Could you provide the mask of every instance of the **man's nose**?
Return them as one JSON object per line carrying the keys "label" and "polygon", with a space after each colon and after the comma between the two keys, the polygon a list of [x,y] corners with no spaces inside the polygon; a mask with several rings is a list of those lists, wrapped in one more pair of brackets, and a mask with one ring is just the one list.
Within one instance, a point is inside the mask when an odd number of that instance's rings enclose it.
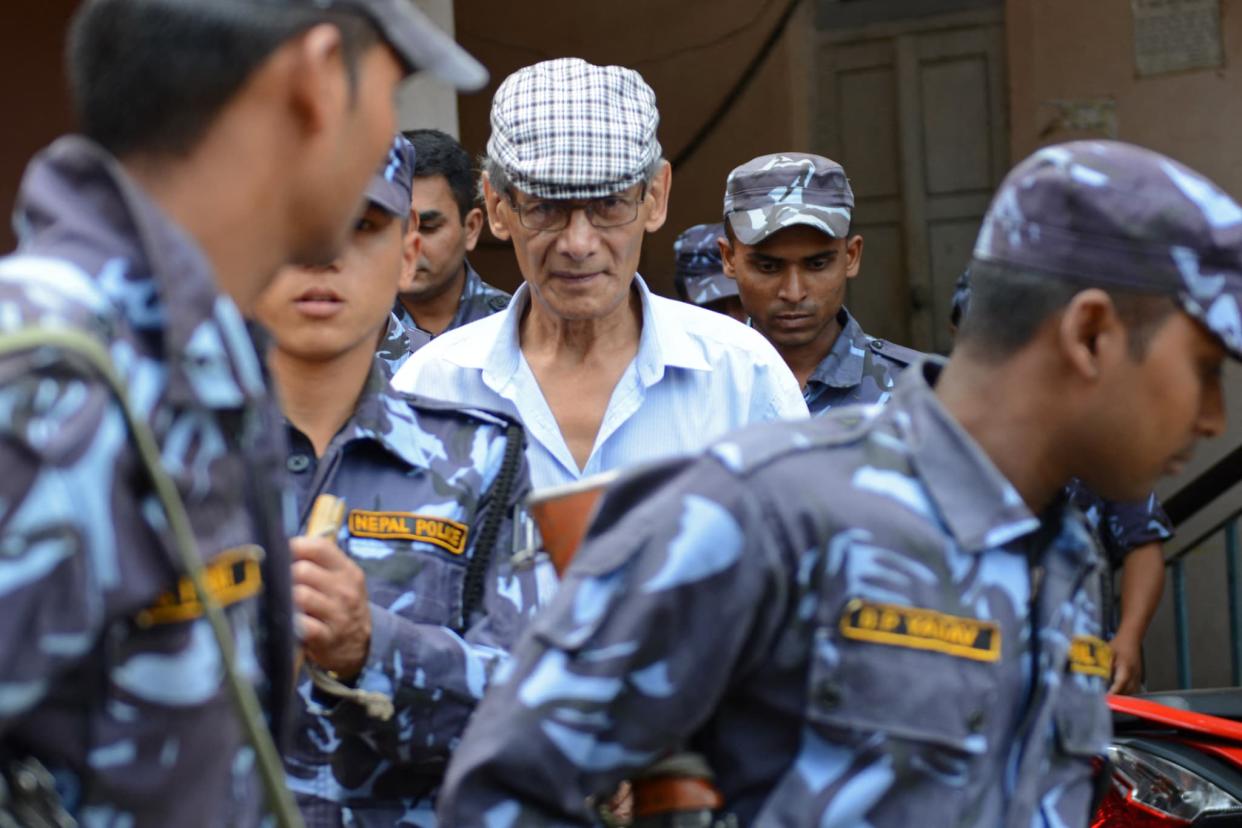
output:
{"label": "man's nose", "polygon": [[565,228],[559,232],[557,245],[558,251],[573,259],[583,259],[594,253],[598,240],[598,230],[590,222],[584,208],[576,207],[571,211]]}

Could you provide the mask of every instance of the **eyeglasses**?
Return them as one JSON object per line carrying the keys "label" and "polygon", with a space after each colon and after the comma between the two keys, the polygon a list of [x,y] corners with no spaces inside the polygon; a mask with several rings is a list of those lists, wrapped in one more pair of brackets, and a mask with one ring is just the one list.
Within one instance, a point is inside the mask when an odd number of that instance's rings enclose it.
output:
{"label": "eyeglasses", "polygon": [[531,230],[547,232],[559,231],[567,227],[573,213],[580,209],[585,212],[588,222],[596,228],[611,228],[629,224],[637,218],[639,205],[645,198],[647,189],[645,183],[637,197],[613,195],[583,200],[535,200],[520,204],[512,194],[509,200],[523,227]]}

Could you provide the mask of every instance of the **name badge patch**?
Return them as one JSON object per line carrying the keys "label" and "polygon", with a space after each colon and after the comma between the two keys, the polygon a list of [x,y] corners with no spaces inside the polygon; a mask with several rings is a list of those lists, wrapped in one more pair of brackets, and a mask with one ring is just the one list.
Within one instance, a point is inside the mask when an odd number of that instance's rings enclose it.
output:
{"label": "name badge patch", "polygon": [[[253,544],[222,551],[214,560],[204,566],[203,577],[206,589],[222,608],[256,596],[262,588],[261,562],[263,555],[263,549]],[[162,594],[154,604],[138,613],[134,619],[140,627],[181,623],[203,617],[204,611],[189,576],[182,576],[175,588]]]}
{"label": "name badge patch", "polygon": [[951,615],[928,609],[878,603],[855,599],[847,604],[839,625],[842,636],[853,640],[936,652],[977,661],[992,662],[999,660],[1001,653],[1001,632],[998,624],[991,621]]}
{"label": "name badge patch", "polygon": [[1110,645],[1102,639],[1086,635],[1079,635],[1072,638],[1069,653],[1069,665],[1072,672],[1087,675],[1098,676],[1108,680],[1112,675],[1113,661],[1114,656]]}
{"label": "name badge patch", "polygon": [[435,545],[455,555],[464,554],[469,529],[466,525],[447,519],[402,512],[378,512],[354,510],[349,513],[349,532],[354,537],[394,540],[420,541]]}

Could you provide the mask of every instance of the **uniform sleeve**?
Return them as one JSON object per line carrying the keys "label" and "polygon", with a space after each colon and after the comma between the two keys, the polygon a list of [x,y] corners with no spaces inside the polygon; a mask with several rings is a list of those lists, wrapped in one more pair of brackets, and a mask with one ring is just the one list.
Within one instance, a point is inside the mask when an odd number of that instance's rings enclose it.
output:
{"label": "uniform sleeve", "polygon": [[1124,503],[1107,501],[1103,503],[1103,517],[1109,556],[1114,566],[1118,566],[1130,551],[1148,544],[1163,542],[1172,537],[1172,524],[1153,491],[1145,500]]}
{"label": "uniform sleeve", "polygon": [[[497,668],[505,662],[518,634],[541,603],[541,593],[555,583],[555,575],[545,557],[532,566],[515,568],[510,560],[515,518],[530,491],[529,476],[523,451],[494,548],[481,611],[465,634],[445,626],[415,622],[372,603],[372,637],[370,654],[357,683],[360,688],[381,692],[392,697],[396,714],[387,723],[371,717],[358,705],[345,701],[330,708],[332,723],[365,739],[382,758],[400,763],[446,761]],[[490,504],[481,502],[479,515],[485,514]]]}
{"label": "uniform sleeve", "polygon": [[119,456],[126,446],[126,431],[120,410],[103,386],[32,364],[22,357],[0,363],[0,515],[0,597],[5,611],[0,615],[0,734],[7,731],[48,693],[50,685],[87,655],[103,627],[106,606],[122,576],[117,550],[123,547],[124,466]]}
{"label": "uniform sleeve", "polygon": [[[710,457],[670,464],[629,479],[606,496],[587,542],[568,571],[559,593],[522,636],[509,663],[478,710],[450,764],[439,801],[441,825],[585,825],[591,822],[586,798],[612,790],[618,782],[679,746],[704,723],[743,665],[753,665],[766,650],[787,608],[786,579],[771,546],[772,532],[756,531],[765,520],[753,498],[743,498],[738,481]],[[685,646],[687,641],[712,642],[710,647]]]}

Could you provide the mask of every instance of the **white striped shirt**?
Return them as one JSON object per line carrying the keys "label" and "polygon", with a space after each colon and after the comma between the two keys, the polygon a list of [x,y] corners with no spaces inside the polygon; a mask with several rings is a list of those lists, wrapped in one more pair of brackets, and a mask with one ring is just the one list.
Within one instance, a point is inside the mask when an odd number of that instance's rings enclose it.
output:
{"label": "white striped shirt", "polygon": [[399,390],[510,414],[522,422],[528,434],[528,457],[534,488],[558,485],[617,468],[694,452],[731,430],[756,421],[807,418],[808,411],[796,379],[773,347],[757,332],[727,316],[652,294],[639,275],[633,280],[642,302],[643,325],[637,354],[614,389],[586,466],[579,470],[533,373],[520,350],[518,324],[530,299],[528,285],[522,284],[505,311],[443,334],[412,355],[392,381]]}

